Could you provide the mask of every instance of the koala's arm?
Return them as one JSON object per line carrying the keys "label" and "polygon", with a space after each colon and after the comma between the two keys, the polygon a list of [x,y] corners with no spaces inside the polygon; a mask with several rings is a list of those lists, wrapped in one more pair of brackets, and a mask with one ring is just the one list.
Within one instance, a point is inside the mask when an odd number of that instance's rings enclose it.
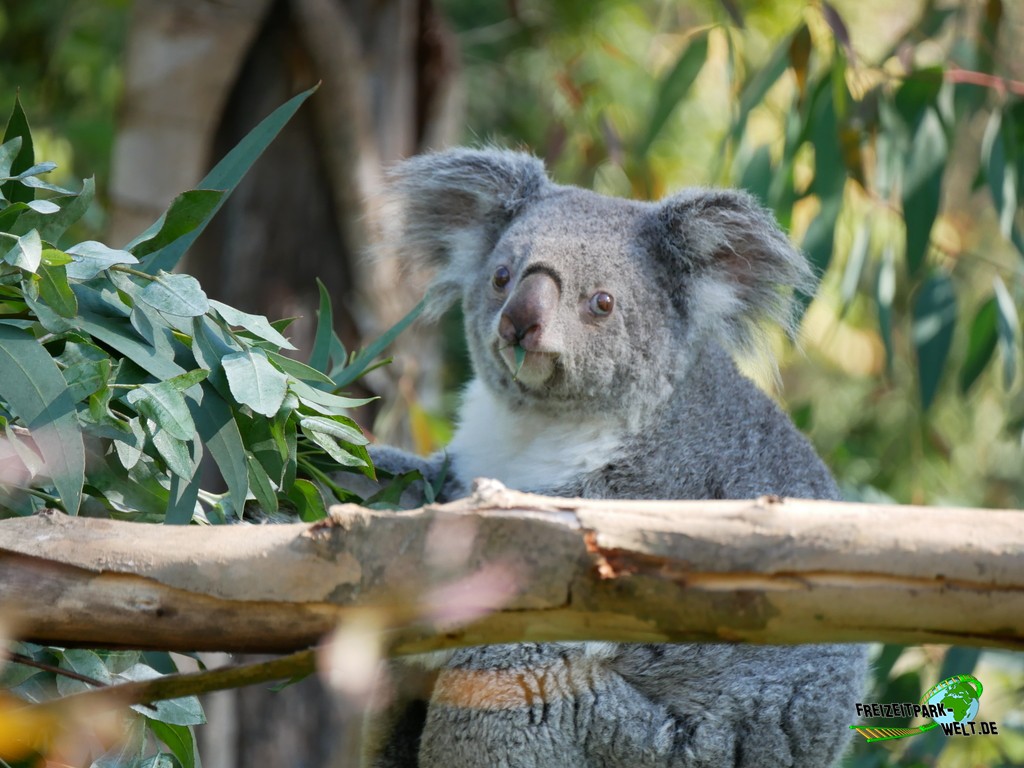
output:
{"label": "koala's arm", "polygon": [[365,497],[370,496],[389,482],[391,478],[416,470],[423,478],[411,484],[402,495],[402,507],[418,507],[426,497],[424,483],[436,490],[435,501],[446,502],[466,495],[467,489],[456,479],[445,454],[440,451],[426,458],[391,446],[379,445],[369,445],[368,450],[379,477],[376,483],[351,474],[346,476],[345,485]]}

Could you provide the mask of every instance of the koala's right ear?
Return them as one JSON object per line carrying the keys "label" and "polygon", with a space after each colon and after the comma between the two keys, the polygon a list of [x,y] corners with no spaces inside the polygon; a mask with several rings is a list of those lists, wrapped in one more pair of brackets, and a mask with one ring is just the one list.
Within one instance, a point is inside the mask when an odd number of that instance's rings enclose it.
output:
{"label": "koala's right ear", "polygon": [[438,270],[431,289],[431,303],[427,313],[436,316],[458,299],[467,274],[475,273],[474,266],[487,255],[511,220],[548,182],[543,163],[529,154],[503,150],[453,149],[446,151],[412,157],[394,166],[387,175],[386,203],[390,220],[386,221],[385,245],[407,263],[422,263]]}

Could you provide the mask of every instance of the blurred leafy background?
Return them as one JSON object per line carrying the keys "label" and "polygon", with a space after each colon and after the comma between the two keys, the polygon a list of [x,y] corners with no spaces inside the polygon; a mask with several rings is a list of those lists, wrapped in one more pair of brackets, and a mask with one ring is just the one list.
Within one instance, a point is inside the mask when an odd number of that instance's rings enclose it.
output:
{"label": "blurred leafy background", "polygon": [[[849,499],[985,507],[1024,508],[1024,387],[1021,372],[1021,309],[1024,305],[1024,71],[1019,42],[1024,31],[1024,6],[1010,0],[771,2],[752,0],[591,0],[441,0],[426,4],[452,54],[444,61],[450,88],[446,130],[428,130],[429,120],[418,116],[416,135],[398,153],[449,143],[489,142],[526,147],[544,158],[556,179],[610,194],[653,199],[683,185],[742,185],[760,196],[808,253],[822,277],[796,350],[778,342],[784,385],[777,394],[832,468]],[[33,122],[38,156],[59,161],[63,180],[96,174],[97,201],[81,225],[84,237],[108,232],[116,204],[109,186],[125,80],[132,14],[148,5],[127,0],[1,0],[0,10],[0,91],[11,102],[16,88]],[[983,701],[985,716],[1004,724],[1001,738],[948,740],[932,735],[888,746],[858,744],[849,765],[1024,765],[1024,681],[1018,656],[961,649],[880,647],[872,700],[914,701],[941,674],[974,670],[992,691]],[[375,425],[382,434],[405,421],[404,437],[425,451],[445,441],[457,383],[467,375],[455,316],[442,324],[444,356],[394,385]],[[358,327],[367,311],[355,300],[346,303]],[[369,53],[387,46],[366,33],[361,43]],[[425,71],[425,49],[421,40],[415,64]],[[312,76],[329,79],[313,56]],[[289,3],[281,1],[269,13],[287,14]],[[387,163],[395,153],[381,150],[374,159]],[[261,35],[253,46],[282,44]],[[242,307],[277,315],[272,306]],[[320,264],[331,265],[332,254],[324,248]]]}

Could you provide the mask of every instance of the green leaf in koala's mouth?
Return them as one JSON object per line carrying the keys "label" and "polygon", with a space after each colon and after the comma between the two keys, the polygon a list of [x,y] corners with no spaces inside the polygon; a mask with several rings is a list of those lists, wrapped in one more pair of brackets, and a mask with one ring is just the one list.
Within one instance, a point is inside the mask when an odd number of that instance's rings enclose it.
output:
{"label": "green leaf in koala's mouth", "polygon": [[527,352],[522,346],[516,345],[514,348],[515,362],[515,370],[513,375],[513,379],[517,379],[519,372],[520,372],[525,360]]}

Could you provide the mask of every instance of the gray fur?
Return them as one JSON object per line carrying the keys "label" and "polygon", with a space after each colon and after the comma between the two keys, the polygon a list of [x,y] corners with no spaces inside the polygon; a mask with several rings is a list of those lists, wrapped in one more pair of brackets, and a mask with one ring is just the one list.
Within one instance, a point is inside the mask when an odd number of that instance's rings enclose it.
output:
{"label": "gray fur", "polygon": [[[769,214],[742,191],[691,190],[654,204],[617,199],[549,182],[539,161],[523,153],[456,150],[410,159],[393,170],[390,190],[397,212],[391,247],[437,271],[436,310],[460,300],[476,379],[467,391],[458,431],[449,449],[450,473],[442,494],[449,498],[464,494],[475,473],[487,474],[525,491],[600,498],[752,498],[762,494],[837,499],[835,483],[811,447],[774,403],[736,369],[731,354],[757,345],[766,321],[793,328],[793,291],[809,289],[812,273]],[[374,767],[467,768],[570,768],[831,766],[845,747],[866,664],[862,646],[630,645],[550,643],[460,649],[441,666],[429,703],[392,711],[378,728],[368,763]],[[417,468],[433,483],[443,458],[420,459],[390,448],[374,448],[374,460],[393,473]],[[526,363],[516,376],[509,346],[527,349]],[[594,310],[599,293],[615,297],[610,314]],[[509,271],[507,286],[493,279],[499,265]],[[508,315],[527,328],[509,328]]]}

